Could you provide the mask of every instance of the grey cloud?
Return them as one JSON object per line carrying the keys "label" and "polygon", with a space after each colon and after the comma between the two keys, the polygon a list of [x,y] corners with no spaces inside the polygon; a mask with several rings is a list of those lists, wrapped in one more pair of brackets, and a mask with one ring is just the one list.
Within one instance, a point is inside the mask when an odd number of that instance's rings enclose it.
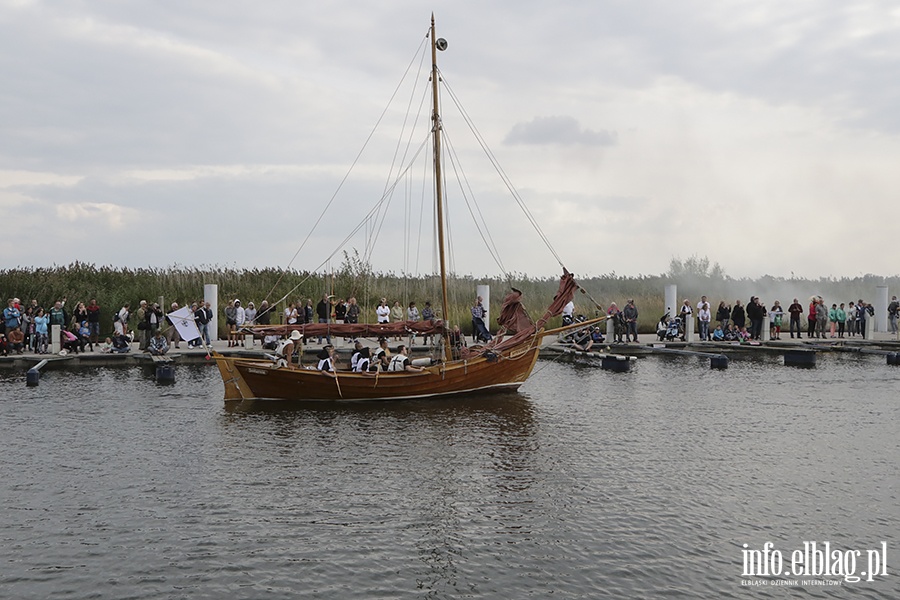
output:
{"label": "grey cloud", "polygon": [[507,144],[542,145],[547,144],[604,146],[616,145],[617,141],[617,133],[607,131],[595,131],[583,128],[575,118],[567,116],[554,116],[550,117],[537,117],[527,123],[517,123],[503,141]]}

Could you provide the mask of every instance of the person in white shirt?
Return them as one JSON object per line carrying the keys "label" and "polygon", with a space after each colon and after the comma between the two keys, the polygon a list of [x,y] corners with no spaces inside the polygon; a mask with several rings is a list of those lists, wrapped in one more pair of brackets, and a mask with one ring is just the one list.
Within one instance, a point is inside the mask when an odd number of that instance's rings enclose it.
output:
{"label": "person in white shirt", "polygon": [[376,309],[377,320],[379,324],[384,324],[389,322],[390,314],[390,307],[387,306],[386,299],[382,298],[379,305]]}
{"label": "person in white shirt", "polygon": [[698,306],[698,317],[700,328],[700,341],[709,341],[709,327],[711,319],[710,304],[704,300]]}
{"label": "person in white shirt", "polygon": [[574,319],[574,315],[575,307],[574,301],[570,300],[564,307],[562,311],[562,321],[563,325],[567,325],[572,323]]}

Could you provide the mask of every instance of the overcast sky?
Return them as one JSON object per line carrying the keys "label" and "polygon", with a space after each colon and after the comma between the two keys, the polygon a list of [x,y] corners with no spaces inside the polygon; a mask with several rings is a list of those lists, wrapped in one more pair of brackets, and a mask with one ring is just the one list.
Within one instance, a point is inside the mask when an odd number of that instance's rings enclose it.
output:
{"label": "overcast sky", "polygon": [[[61,265],[77,260],[112,266],[217,265],[243,267],[286,266],[333,195],[383,110],[425,37],[432,9],[449,48],[439,56],[442,73],[564,263],[578,275],[664,273],[673,257],[707,256],[734,277],[898,274],[895,248],[900,162],[900,4],[886,1],[808,0],[629,1],[363,2],[258,1],[0,0],[0,199],[5,225],[0,241],[0,267]],[[511,200],[496,193],[503,187],[463,144],[464,124],[452,125],[445,109],[447,134],[459,146],[467,179],[506,270],[537,276],[557,274],[558,264]],[[355,171],[291,267],[316,269],[382,196],[387,176],[374,167],[389,164],[392,147]],[[419,184],[401,183],[384,222],[413,223],[413,237],[384,224],[372,256],[375,269],[427,273],[434,263],[429,243],[419,241],[420,202]],[[450,206],[454,266],[461,274],[500,274],[463,204]],[[363,253],[367,241],[359,235],[347,244]]]}

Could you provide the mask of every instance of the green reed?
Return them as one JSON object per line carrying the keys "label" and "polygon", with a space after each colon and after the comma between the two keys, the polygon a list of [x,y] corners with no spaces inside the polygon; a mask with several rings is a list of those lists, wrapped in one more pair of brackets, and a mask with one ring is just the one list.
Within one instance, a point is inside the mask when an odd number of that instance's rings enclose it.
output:
{"label": "green reed", "polygon": [[[46,308],[58,299],[66,298],[69,312],[79,302],[96,298],[102,307],[102,323],[112,331],[112,315],[127,301],[135,311],[140,300],[153,302],[162,297],[168,306],[173,302],[183,305],[203,299],[204,284],[217,283],[220,312],[229,300],[240,298],[245,307],[252,300],[258,307],[264,298],[271,304],[277,303],[274,321],[279,322],[286,302],[303,302],[312,298],[314,307],[324,293],[346,299],[354,295],[362,309],[361,321],[375,322],[374,310],[381,296],[387,298],[390,305],[399,300],[404,309],[414,300],[420,311],[427,300],[439,311],[441,299],[439,278],[433,275],[414,275],[375,272],[350,259],[334,274],[275,269],[239,269],[215,265],[154,267],[132,269],[75,262],[64,266],[42,267],[18,267],[0,271],[0,300],[18,296],[25,305],[33,298]],[[730,305],[739,297],[745,304],[751,294],[760,295],[767,304],[778,297],[786,307],[795,296],[805,304],[811,294],[821,294],[830,303],[874,297],[875,285],[889,285],[895,290],[900,289],[900,278],[869,275],[855,278],[786,279],[767,276],[757,279],[733,279],[726,276],[702,277],[681,274],[677,282],[679,299],[689,298],[694,304],[701,294],[708,295],[714,312],[719,300],[724,298]],[[631,298],[639,310],[639,330],[644,333],[655,331],[656,323],[664,311],[664,287],[674,279],[666,275],[621,276],[612,274],[578,279],[585,293],[576,293],[576,311],[588,317],[603,314],[612,301],[621,307]],[[513,287],[523,292],[523,303],[534,320],[541,316],[558,289],[558,277],[540,278],[514,273],[507,278],[454,276],[448,280],[449,321],[468,333],[472,332],[470,310],[475,298],[477,285],[489,285],[491,293],[489,308],[492,319],[497,317],[504,296]],[[558,326],[561,322],[557,316],[548,326]]]}

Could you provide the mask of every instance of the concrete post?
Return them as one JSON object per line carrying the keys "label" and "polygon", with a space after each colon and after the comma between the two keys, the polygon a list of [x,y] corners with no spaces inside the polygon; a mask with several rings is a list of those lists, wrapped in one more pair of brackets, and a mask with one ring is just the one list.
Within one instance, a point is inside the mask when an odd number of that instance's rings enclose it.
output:
{"label": "concrete post", "polygon": [[768,313],[763,315],[762,324],[762,330],[760,336],[760,341],[764,342],[768,342],[771,338],[770,331],[771,321],[770,317]]}
{"label": "concrete post", "polygon": [[868,316],[865,322],[865,337],[868,341],[874,339],[874,334],[876,330],[876,317]]}
{"label": "concrete post", "polygon": [[874,321],[875,332],[889,332],[887,312],[889,293],[888,286],[877,286],[873,307],[875,312]]}
{"label": "concrete post", "polygon": [[692,315],[690,318],[687,318],[684,324],[685,336],[685,341],[688,343],[695,343],[695,320]]}
{"label": "concrete post", "polygon": [[57,354],[62,350],[61,341],[61,333],[62,329],[60,325],[56,324],[50,326],[50,354]]}
{"label": "concrete post", "polygon": [[218,322],[218,288],[217,284],[204,284],[204,301],[209,302],[213,317],[209,325],[210,335],[210,341],[214,343],[218,338],[218,330],[217,326]]}
{"label": "concrete post", "polygon": [[607,341],[610,342],[614,341],[615,330],[614,323],[614,319],[608,318],[606,321],[606,328],[607,334],[606,332]]}
{"label": "concrete post", "polygon": [[677,299],[677,284],[667,284],[664,289],[665,311],[669,313],[672,318],[676,317],[680,306]]}

